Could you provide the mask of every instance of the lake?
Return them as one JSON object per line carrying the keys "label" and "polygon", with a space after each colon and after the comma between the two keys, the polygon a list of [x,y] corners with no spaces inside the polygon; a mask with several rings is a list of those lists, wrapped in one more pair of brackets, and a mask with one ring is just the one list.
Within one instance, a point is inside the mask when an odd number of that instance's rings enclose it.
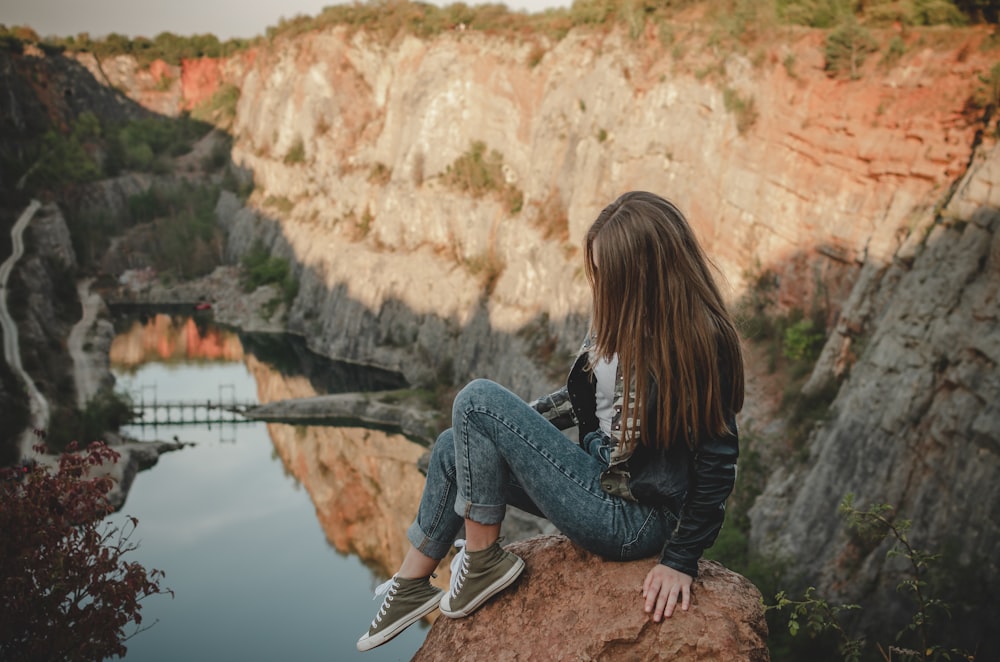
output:
{"label": "lake", "polygon": [[[384,646],[362,655],[354,645],[379,607],[372,590],[392,572],[406,550],[402,527],[412,516],[422,479],[413,461],[424,449],[401,437],[375,431],[257,423],[130,427],[123,432],[141,440],[178,438],[194,445],[162,455],[157,465],[137,475],[122,509],[109,519],[118,524],[129,514],[140,520],[132,539],[141,546],[127,558],[167,573],[161,585],[172,589],[176,596],[154,596],[143,602],[143,626],[156,623],[127,642],[127,660],[134,662],[193,660],[408,660],[422,644],[429,626],[421,621]],[[239,354],[240,337],[199,321],[191,331],[192,321],[158,316],[125,328],[112,348],[112,366],[117,378],[116,390],[131,392],[135,399],[220,399],[263,401],[307,395],[336,369],[314,365],[308,370],[288,370],[288,359],[281,369],[252,353]],[[375,469],[337,471],[356,464]],[[392,486],[379,486],[380,478],[393,481]],[[303,355],[300,347],[284,356]]]}

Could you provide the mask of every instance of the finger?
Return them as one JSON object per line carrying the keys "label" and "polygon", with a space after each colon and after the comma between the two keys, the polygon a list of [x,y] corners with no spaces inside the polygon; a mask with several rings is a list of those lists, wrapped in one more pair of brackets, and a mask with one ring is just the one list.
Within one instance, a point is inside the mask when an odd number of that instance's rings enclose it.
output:
{"label": "finger", "polygon": [[656,604],[653,610],[653,618],[654,622],[659,622],[661,619],[667,604],[669,598],[669,594],[665,587],[662,587],[656,601]]}
{"label": "finger", "polygon": [[677,587],[672,587],[668,594],[665,606],[663,610],[663,616],[669,619],[672,615],[677,602],[678,592]]}
{"label": "finger", "polygon": [[659,585],[652,585],[645,596],[645,605],[644,609],[646,613],[652,612],[657,603],[658,597],[661,593]]}
{"label": "finger", "polygon": [[642,589],[642,593],[643,597],[647,596],[652,580],[653,574],[651,570],[646,576],[643,583]]}
{"label": "finger", "polygon": [[690,603],[690,595],[691,591],[690,586],[684,586],[682,589],[682,601],[681,608],[683,611],[687,611],[689,607]]}

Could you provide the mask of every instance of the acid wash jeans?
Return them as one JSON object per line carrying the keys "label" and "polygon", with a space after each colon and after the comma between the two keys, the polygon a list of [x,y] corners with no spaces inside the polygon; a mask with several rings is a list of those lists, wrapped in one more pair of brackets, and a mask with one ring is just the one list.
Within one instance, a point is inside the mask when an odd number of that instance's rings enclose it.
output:
{"label": "acid wash jeans", "polygon": [[514,393],[493,382],[481,379],[471,382],[454,398],[452,427],[441,434],[432,448],[426,482],[415,521],[406,532],[411,545],[430,558],[441,559],[447,555],[466,518],[485,525],[501,523],[508,504],[549,520],[570,540],[591,552],[611,560],[628,561],[658,555],[676,526],[676,518],[668,512],[607,494],[600,487],[600,472],[607,467],[610,450],[608,438],[599,431],[586,435],[584,448],[572,441]]}

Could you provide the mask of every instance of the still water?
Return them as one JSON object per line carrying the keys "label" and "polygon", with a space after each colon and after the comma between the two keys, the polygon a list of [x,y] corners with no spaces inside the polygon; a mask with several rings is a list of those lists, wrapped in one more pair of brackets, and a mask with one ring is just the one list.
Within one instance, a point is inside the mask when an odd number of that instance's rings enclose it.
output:
{"label": "still water", "polygon": [[[123,508],[110,519],[119,523],[129,514],[140,520],[132,540],[141,546],[129,558],[167,573],[161,585],[172,589],[176,596],[152,596],[143,603],[143,626],[156,623],[127,642],[127,660],[134,662],[194,660],[368,660],[408,660],[422,644],[429,627],[420,622],[388,644],[362,655],[355,650],[355,640],[367,627],[379,604],[372,599],[373,588],[386,577],[387,571],[371,569],[382,564],[336,549],[330,540],[341,535],[329,521],[339,519],[326,503],[318,505],[286,464],[271,438],[271,431],[289,427],[251,423],[225,425],[136,427],[125,431],[140,440],[178,438],[194,445],[162,455],[157,465],[137,475]],[[125,367],[113,360],[118,389],[148,398],[153,384],[157,399],[218,399],[221,387],[237,401],[257,401],[262,390],[255,377],[261,367],[252,358],[186,358],[175,353],[166,360],[138,360]],[[290,437],[306,441],[312,436],[300,426]],[[395,549],[383,555],[391,559],[398,553]]]}

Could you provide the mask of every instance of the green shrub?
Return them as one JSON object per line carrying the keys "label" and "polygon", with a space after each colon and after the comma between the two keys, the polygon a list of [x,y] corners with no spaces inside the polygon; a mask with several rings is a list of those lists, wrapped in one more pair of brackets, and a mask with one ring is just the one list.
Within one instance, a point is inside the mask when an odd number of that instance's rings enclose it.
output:
{"label": "green shrub", "polygon": [[544,239],[548,240],[555,239],[565,242],[569,237],[569,225],[568,212],[558,189],[553,187],[546,198],[538,206],[535,224],[540,230]]}
{"label": "green shrub", "polygon": [[646,13],[644,0],[620,0],[618,8],[618,19],[624,23],[627,29],[629,38],[633,41],[638,40],[642,35],[646,21]]}
{"label": "green shrub", "polygon": [[88,182],[99,178],[102,174],[102,168],[92,154],[100,144],[101,126],[96,116],[90,112],[85,112],[78,117],[67,134],[51,129],[45,132],[39,144],[34,149],[35,154],[28,159],[30,165],[26,168],[21,180],[31,189],[39,187],[46,188],[56,188],[67,184]]}
{"label": "green shrub", "polygon": [[617,4],[616,0],[574,0],[570,8],[570,16],[574,23],[578,25],[595,24],[601,25],[606,24],[615,13],[617,8]]}
{"label": "green shrub", "polygon": [[116,391],[109,389],[102,389],[87,403],[82,415],[82,429],[78,435],[77,439],[101,439],[108,430],[118,430],[133,419],[133,404],[130,396],[126,393]]}
{"label": "green shrub", "polygon": [[303,140],[299,137],[293,144],[287,153],[284,159],[284,164],[300,164],[305,162],[305,149]]}
{"label": "green shrub", "polygon": [[391,180],[392,174],[392,169],[381,162],[376,162],[371,168],[368,177],[368,182],[379,185],[385,185]]}
{"label": "green shrub", "polygon": [[101,39],[92,39],[87,32],[63,38],[51,38],[44,40],[48,46],[71,52],[89,52],[101,59],[118,55],[132,55],[141,66],[145,67],[157,60],[161,60],[169,64],[177,66],[181,65],[183,60],[206,57],[216,58],[229,56],[252,45],[252,40],[240,39],[232,39],[222,42],[214,34],[205,34],[186,36],[179,36],[169,32],[161,32],[152,40],[142,36],[131,38],[114,32]]}
{"label": "green shrub", "polygon": [[819,28],[831,28],[844,18],[843,17],[852,11],[850,4],[845,0],[777,0],[776,7],[778,14],[785,22]]}
{"label": "green shrub", "polygon": [[783,354],[792,361],[805,361],[811,363],[816,361],[826,336],[821,330],[817,330],[817,326],[813,320],[808,318],[798,320],[785,329],[783,343]]}
{"label": "green shrub", "polygon": [[[845,616],[862,609],[860,604],[834,604],[821,597],[814,587],[809,587],[801,599],[792,599],[785,590],[775,594],[775,603],[764,606],[769,616],[779,612],[785,615],[785,629],[794,638],[801,632],[813,639],[826,638],[819,659],[829,658],[828,649],[835,648],[839,658],[847,662],[856,662],[863,659],[892,659],[932,662],[950,660],[975,660],[976,654],[954,646],[955,630],[947,625],[954,605],[947,603],[929,581],[931,570],[941,562],[942,555],[915,547],[909,538],[910,520],[899,518],[895,509],[887,504],[873,504],[866,511],[855,508],[853,494],[847,494],[838,509],[855,541],[871,551],[876,549],[886,540],[890,541],[885,559],[900,559],[901,577],[895,591],[910,601],[910,620],[894,633],[887,633],[892,642],[871,642],[868,637],[856,635],[849,630],[849,621],[845,622]],[[782,632],[775,627],[771,633],[771,643],[782,639]],[[796,659],[805,659],[801,653]]]}
{"label": "green shrub", "polygon": [[989,23],[996,24],[1000,18],[1000,0],[955,0],[956,5],[972,22],[979,23]]}
{"label": "green shrub", "polygon": [[972,98],[972,103],[981,109],[986,111],[991,114],[1000,106],[1000,63],[996,63],[991,67],[990,72],[986,75],[979,75],[979,84]]}
{"label": "green shrub", "polygon": [[836,76],[846,76],[853,80],[860,77],[860,70],[869,54],[878,50],[877,44],[869,31],[860,26],[852,13],[827,36],[825,50],[825,69]]}
{"label": "green shrub", "polygon": [[876,0],[862,3],[851,0],[776,0],[777,15],[785,22],[819,28],[833,28],[851,17],[861,19],[868,25],[888,25],[894,22],[899,22],[905,25],[961,25],[971,22],[996,22],[1000,3],[996,0],[961,0],[954,2],[947,0]]}
{"label": "green shrub", "polygon": [[498,281],[506,266],[500,257],[492,250],[465,260],[465,266],[471,275],[478,277],[481,282],[484,293],[488,296],[492,294]]}
{"label": "green shrub", "polygon": [[[21,178],[30,191],[34,188],[57,188],[69,184],[82,183],[117,174],[124,169],[155,172],[163,174],[172,170],[170,158],[189,152],[195,140],[203,136],[211,128],[185,115],[178,119],[149,117],[130,121],[123,124],[110,124],[103,126],[92,112],[83,112],[72,124],[67,134],[50,128],[35,143],[28,143],[24,156],[12,167],[13,171],[22,170]],[[95,155],[102,154],[104,160],[99,160]]]}
{"label": "green shrub", "polygon": [[185,279],[207,274],[222,262],[222,235],[215,222],[215,208],[221,189],[218,185],[201,186],[181,181],[168,185],[154,186],[128,200],[128,215],[124,223],[135,226],[141,223],[151,223],[152,227],[146,232],[134,234],[129,240],[137,250],[149,256],[150,265],[162,273]]}
{"label": "green shrub", "polygon": [[284,214],[291,212],[294,208],[294,202],[285,196],[275,195],[268,195],[264,201],[265,206],[272,207]]}
{"label": "green shrub", "polygon": [[131,121],[122,125],[110,126],[106,129],[108,140],[105,170],[112,175],[124,170],[164,172],[172,170],[170,159],[190,152],[195,141],[212,129],[209,125],[193,119],[186,114],[177,119],[151,117]]}
{"label": "green shrub", "polygon": [[[8,29],[5,25],[0,24],[0,50],[6,51],[15,54],[22,54],[25,41],[22,35],[18,35],[18,25]],[[34,33],[36,39],[38,34]]]}
{"label": "green shrub", "polygon": [[222,239],[221,232],[216,225],[215,207],[220,191],[217,185],[201,187],[189,184],[184,184],[174,189],[173,195],[181,198],[174,197],[169,208],[170,215],[156,221],[155,253],[154,266],[163,273],[174,274],[183,279],[188,279],[207,274],[222,262]]}
{"label": "green shrub", "polygon": [[511,214],[518,214],[523,206],[523,192],[506,182],[503,172],[503,158],[496,150],[487,151],[487,146],[482,141],[474,141],[471,145],[469,151],[458,157],[446,170],[442,177],[445,184],[456,190],[470,194],[476,199],[491,194],[503,200]]}
{"label": "green shrub", "polygon": [[273,284],[277,285],[281,291],[284,300],[289,306],[298,293],[299,284],[292,271],[288,259],[271,256],[267,249],[258,241],[242,259],[242,282],[245,292],[251,292],[264,285]]}
{"label": "green shrub", "polygon": [[192,117],[224,129],[231,127],[236,115],[236,109],[241,93],[239,88],[231,84],[223,84],[210,98],[197,105],[192,112]]}
{"label": "green shrub", "polygon": [[899,35],[895,35],[890,41],[886,50],[879,63],[882,67],[891,67],[898,63],[906,51],[905,43]]}
{"label": "green shrub", "polygon": [[775,294],[778,288],[778,276],[770,270],[761,270],[759,266],[749,270],[744,275],[750,285],[746,293],[738,304],[736,318],[742,335],[752,342],[770,342],[780,338],[783,330],[779,333],[777,320],[770,312],[775,302]]}
{"label": "green shrub", "polygon": [[727,111],[735,115],[737,129],[740,134],[746,133],[755,123],[759,116],[753,96],[744,99],[737,91],[727,87],[723,91],[723,97],[724,105]]}
{"label": "green shrub", "polygon": [[232,138],[226,134],[222,134],[221,136],[217,136],[209,154],[202,161],[202,167],[205,171],[210,172],[219,170],[229,164],[231,158],[232,144]]}
{"label": "green shrub", "polygon": [[906,17],[911,24],[928,26],[937,25],[947,25],[958,26],[965,25],[969,19],[950,0],[913,0],[912,9]]}

